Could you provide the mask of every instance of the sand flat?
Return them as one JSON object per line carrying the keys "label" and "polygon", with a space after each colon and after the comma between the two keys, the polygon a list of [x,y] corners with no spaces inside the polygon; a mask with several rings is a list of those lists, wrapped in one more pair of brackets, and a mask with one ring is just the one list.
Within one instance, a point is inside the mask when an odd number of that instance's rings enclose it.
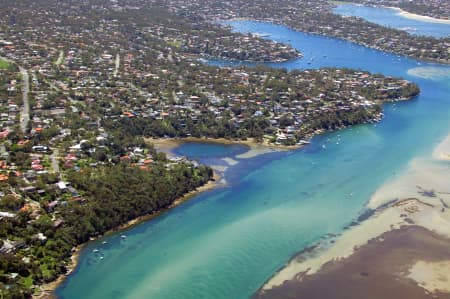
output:
{"label": "sand flat", "polygon": [[375,217],[372,217],[365,221],[363,225],[359,225],[344,232],[330,248],[310,258],[303,260],[302,257],[295,258],[288,263],[284,268],[273,276],[261,289],[268,290],[281,285],[286,281],[294,279],[299,273],[311,275],[320,270],[322,266],[329,262],[339,260],[347,257],[353,254],[354,249],[367,243],[368,240],[384,233],[396,227],[406,224],[400,216],[403,213],[401,208],[393,209],[395,208],[384,211]]}
{"label": "sand flat", "polygon": [[[260,299],[285,298],[308,299],[396,299],[400,298],[417,299],[435,298],[440,299],[449,298],[450,291],[441,286],[450,279],[450,272],[448,272],[450,264],[450,240],[419,226],[407,226],[383,234],[356,250],[354,254],[346,258],[329,262],[314,274],[298,276],[273,289],[267,290],[261,290],[253,297]],[[425,277],[426,284],[419,284],[416,280],[411,278],[412,274],[425,268],[430,270],[429,277]],[[423,287],[429,285],[429,290]],[[417,261],[424,261],[422,264]],[[417,278],[421,281],[422,277]]]}
{"label": "sand flat", "polygon": [[436,147],[433,153],[433,156],[434,158],[439,160],[450,161],[450,135],[449,135]]}
{"label": "sand flat", "polygon": [[410,274],[407,276],[417,282],[420,286],[432,293],[437,291],[450,293],[450,261],[429,262],[425,261],[418,261],[409,270]]}
{"label": "sand flat", "polygon": [[333,245],[324,249],[315,249],[315,254],[310,254],[306,257],[301,254],[291,260],[288,264],[265,283],[261,289],[263,291],[269,291],[277,288],[283,285],[287,282],[319,273],[327,264],[336,262],[353,256],[357,249],[365,246],[373,239],[390,231],[413,225],[420,225],[438,233],[442,236],[447,236],[450,240],[450,211],[442,211],[439,207],[416,198],[409,198],[400,200],[377,212],[371,217],[359,224],[350,228],[337,238]]}
{"label": "sand flat", "polygon": [[396,10],[398,15],[402,16],[406,18],[424,22],[433,23],[446,24],[450,24],[450,20],[446,19],[434,18],[435,17],[426,16],[408,12],[403,10],[403,9],[396,7],[388,7],[395,10]]}
{"label": "sand flat", "polygon": [[238,161],[232,158],[228,157],[224,158],[221,159],[228,164],[228,165],[233,166],[239,163]]}
{"label": "sand flat", "polygon": [[434,204],[438,204],[441,199],[450,202],[450,189],[449,178],[450,170],[447,162],[434,159],[417,158],[412,161],[404,173],[393,180],[389,181],[377,190],[372,196],[368,204],[369,208],[375,209],[384,204],[393,200],[414,197],[426,202]]}
{"label": "sand flat", "polygon": [[[450,189],[449,178],[450,168],[442,153],[447,153],[450,149],[450,134],[434,151],[430,158],[417,158],[411,161],[405,172],[385,184],[375,192],[369,202],[368,207],[376,211],[373,215],[358,225],[347,230],[332,245],[324,250],[314,250],[315,254],[306,256],[298,255],[276,274],[255,294],[255,298],[343,298],[347,299],[356,298],[374,299],[383,298],[430,298],[429,292],[433,292],[433,298],[450,298]],[[377,264],[384,265],[384,273],[378,273],[375,281],[370,273],[377,272]],[[359,275],[348,271],[355,268],[362,269],[372,269]],[[362,255],[374,260],[372,264],[358,257]],[[335,293],[328,285],[334,285],[338,288],[339,292]],[[389,253],[383,249],[386,243],[389,248]],[[347,270],[347,263],[352,266]],[[371,252],[368,257],[365,252]],[[354,282],[349,286],[348,281]]]}

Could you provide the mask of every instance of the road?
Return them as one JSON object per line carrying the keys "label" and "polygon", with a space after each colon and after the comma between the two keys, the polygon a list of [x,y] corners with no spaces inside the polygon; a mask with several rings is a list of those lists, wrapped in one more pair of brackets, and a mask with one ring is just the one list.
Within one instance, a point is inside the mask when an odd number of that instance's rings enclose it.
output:
{"label": "road", "polygon": [[64,59],[64,52],[62,49],[59,54],[59,56],[56,62],[54,63],[58,66],[59,66],[63,63]]}
{"label": "road", "polygon": [[53,154],[52,152],[51,158],[52,168],[54,173],[59,174],[59,165],[58,161],[59,151],[56,147],[54,150],[53,148]]}
{"label": "road", "polygon": [[26,133],[29,121],[30,121],[30,111],[28,95],[29,93],[29,76],[28,71],[21,67],[19,67],[22,77],[23,85],[22,90],[23,106],[21,110],[20,117],[20,128],[23,133]]}
{"label": "road", "polygon": [[115,69],[113,75],[115,77],[117,77],[120,65],[120,55],[118,54],[116,54],[115,67]]}

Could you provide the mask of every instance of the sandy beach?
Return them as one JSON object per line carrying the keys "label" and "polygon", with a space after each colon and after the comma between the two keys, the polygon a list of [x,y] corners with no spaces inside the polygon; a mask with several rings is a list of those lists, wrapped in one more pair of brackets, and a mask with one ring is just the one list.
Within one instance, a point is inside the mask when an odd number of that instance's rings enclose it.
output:
{"label": "sandy beach", "polygon": [[[143,222],[145,222],[157,217],[175,207],[187,201],[200,193],[214,189],[223,185],[221,182],[221,176],[215,171],[213,175],[213,180],[208,181],[207,183],[189,192],[177,199],[168,207],[155,213],[144,215],[136,218],[125,223],[120,226],[109,231],[104,234],[94,238],[91,238],[90,241],[93,241],[99,238],[121,231],[127,230]],[[60,284],[64,282],[66,278],[76,267],[78,263],[81,251],[87,243],[81,244],[74,248],[71,256],[71,260],[68,266],[68,271],[65,275],[61,275],[54,281],[39,286],[41,291],[37,292],[33,295],[33,298],[40,299],[51,299],[56,298],[54,292]]]}
{"label": "sandy beach", "polygon": [[416,14],[405,11],[397,7],[387,7],[398,11],[398,15],[399,15],[406,18],[415,20],[420,21],[434,23],[446,24],[450,24],[450,20],[446,19],[442,19]]}
{"label": "sandy beach", "polygon": [[39,287],[41,291],[37,291],[33,294],[33,298],[38,299],[55,299],[57,298],[54,292],[58,287],[58,286],[64,282],[66,278],[76,267],[78,263],[79,259],[80,253],[85,244],[81,244],[73,249],[73,252],[70,259],[70,263],[67,268],[68,268],[68,272],[64,275],[60,275],[57,279],[51,282],[43,284]]}

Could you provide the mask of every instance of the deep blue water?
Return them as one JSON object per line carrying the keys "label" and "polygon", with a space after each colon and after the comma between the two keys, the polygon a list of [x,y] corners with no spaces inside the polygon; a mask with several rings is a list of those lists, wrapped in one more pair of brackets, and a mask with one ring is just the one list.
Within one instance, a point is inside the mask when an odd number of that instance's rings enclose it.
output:
{"label": "deep blue water", "polygon": [[[158,218],[139,225],[126,232],[127,238],[122,240],[118,234],[107,237],[108,244],[102,244],[103,239],[89,243],[81,255],[79,267],[57,291],[60,298],[167,298],[175,299],[247,298],[295,253],[316,242],[329,233],[339,234],[364,208],[372,193],[387,181],[402,174],[413,157],[428,155],[436,144],[447,135],[450,127],[450,67],[418,61],[369,49],[339,40],[300,33],[282,26],[253,22],[232,22],[236,30],[269,34],[272,39],[290,43],[305,54],[305,58],[274,65],[290,69],[329,66],[359,68],[388,75],[405,77],[419,84],[422,90],[421,96],[411,101],[385,105],[385,118],[381,123],[374,125],[361,125],[314,138],[312,144],[302,149],[290,152],[278,152],[247,159],[238,159],[241,148],[186,144],[177,150],[178,154],[190,155],[203,161],[210,159],[221,162],[221,156],[233,158],[240,163],[229,167],[226,173],[228,186],[204,193]],[[100,249],[100,253],[92,253],[94,247]],[[222,60],[215,64],[226,64]]]}
{"label": "deep blue water", "polygon": [[414,35],[431,36],[439,38],[450,36],[450,24],[430,22],[425,22],[412,19],[399,15],[399,11],[395,9],[383,7],[371,7],[352,4],[340,4],[333,11],[338,14],[346,16],[353,16],[362,18],[374,23],[384,26],[402,30]]}

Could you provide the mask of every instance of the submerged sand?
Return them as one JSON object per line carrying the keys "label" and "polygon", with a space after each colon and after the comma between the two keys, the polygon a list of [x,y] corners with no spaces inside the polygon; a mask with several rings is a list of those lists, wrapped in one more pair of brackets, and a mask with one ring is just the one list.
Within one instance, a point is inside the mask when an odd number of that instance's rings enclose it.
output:
{"label": "submerged sand", "polygon": [[286,281],[295,280],[298,275],[311,275],[316,273],[322,269],[327,263],[344,259],[352,256],[357,248],[364,246],[370,240],[386,232],[406,226],[417,224],[423,225],[426,224],[435,227],[445,225],[446,219],[450,217],[450,211],[436,213],[437,206],[432,205],[415,198],[409,198],[391,204],[389,207],[376,212],[361,224],[355,226],[348,229],[332,243],[332,245],[325,248],[318,246],[315,250],[314,254],[309,253],[306,258],[302,253],[293,259],[282,269],[264,284],[262,290],[266,291],[283,285]]}
{"label": "submerged sand", "polygon": [[415,68],[408,69],[407,73],[412,76],[416,77],[435,81],[440,80],[446,79],[450,79],[450,71],[448,68],[440,66],[425,66],[421,67],[413,67]]}
{"label": "submerged sand", "polygon": [[[370,240],[367,244],[359,248],[349,257],[344,259],[331,261],[322,267],[319,271],[312,275],[307,275],[300,273],[293,279],[271,290],[263,290],[257,293],[253,298],[266,299],[277,298],[316,299],[396,299],[401,298],[416,299],[435,298],[440,299],[449,298],[449,293],[445,293],[446,287],[439,288],[449,279],[448,266],[450,262],[450,240],[419,226],[409,226],[384,233],[378,237]],[[425,267],[435,274],[434,268],[445,265],[445,269],[440,268],[439,273],[436,277],[431,274],[425,279],[436,281],[432,288],[426,289],[411,277],[416,272],[421,270]]]}
{"label": "submerged sand", "polygon": [[[450,135],[437,146],[430,157],[413,159],[404,173],[388,181],[373,194],[367,206],[373,213],[369,218],[344,231],[342,235],[325,247],[318,243],[313,251],[307,254],[301,253],[295,257],[282,269],[266,282],[254,298],[415,298],[429,298],[433,292],[433,298],[450,298],[450,205],[450,166],[448,162],[448,156],[450,152]],[[358,275],[349,270],[369,267],[370,271],[362,271],[371,274],[377,264],[384,265],[385,271],[377,274],[376,279],[368,279],[374,275]],[[420,230],[420,240],[425,241],[420,243],[420,247],[410,251],[404,248],[403,240],[414,240],[414,236],[409,235]],[[386,236],[390,237],[390,250],[398,253],[397,260],[389,260],[389,253],[383,251]],[[376,262],[371,264],[361,259],[363,248],[367,248]],[[445,252],[449,257],[441,257],[443,248],[435,244],[446,243]],[[404,237],[399,231],[406,231],[409,238]],[[374,239],[378,241],[377,246],[372,245]],[[387,294],[381,290],[390,290]],[[416,256],[407,252],[415,252]],[[405,249],[405,255],[400,254]],[[394,272],[401,268],[401,272]],[[387,253],[386,259],[382,258]]]}

